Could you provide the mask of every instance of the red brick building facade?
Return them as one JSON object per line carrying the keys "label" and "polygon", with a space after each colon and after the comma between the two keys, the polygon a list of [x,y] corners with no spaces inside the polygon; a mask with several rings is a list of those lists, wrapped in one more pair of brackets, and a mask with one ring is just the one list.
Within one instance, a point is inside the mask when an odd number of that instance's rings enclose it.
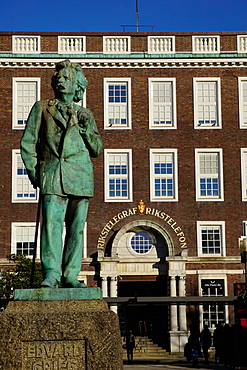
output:
{"label": "red brick building facade", "polygon": [[[104,153],[94,161],[95,181],[95,196],[90,202],[85,239],[85,247],[80,278],[90,286],[102,286],[104,297],[205,296],[233,296],[235,283],[244,283],[244,267],[240,260],[238,239],[245,235],[247,188],[247,33],[228,32],[220,33],[84,33],[22,33],[0,32],[1,154],[3,173],[1,184],[1,200],[0,269],[6,268],[6,254],[21,252],[31,255],[38,194],[30,186],[19,156],[19,146],[28,113],[35,100],[54,98],[50,84],[56,62],[67,59],[80,64],[89,83],[83,104],[93,112],[104,143]],[[233,306],[221,304],[192,307],[159,305],[132,307],[119,306],[121,329],[130,324],[137,332],[143,323],[147,332],[155,337],[173,338],[171,352],[183,348],[192,322],[198,322],[200,329],[206,322],[213,330],[217,322],[234,324]]]}

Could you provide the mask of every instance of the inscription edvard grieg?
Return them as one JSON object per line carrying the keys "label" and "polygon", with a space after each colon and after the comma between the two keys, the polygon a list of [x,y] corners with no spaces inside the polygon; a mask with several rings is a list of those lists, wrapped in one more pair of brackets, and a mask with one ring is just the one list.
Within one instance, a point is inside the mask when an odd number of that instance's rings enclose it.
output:
{"label": "inscription edvard grieg", "polygon": [[86,369],[85,360],[85,340],[77,340],[75,341],[72,340],[68,341],[28,341],[22,342],[22,370],[76,370],[80,369],[84,370]]}

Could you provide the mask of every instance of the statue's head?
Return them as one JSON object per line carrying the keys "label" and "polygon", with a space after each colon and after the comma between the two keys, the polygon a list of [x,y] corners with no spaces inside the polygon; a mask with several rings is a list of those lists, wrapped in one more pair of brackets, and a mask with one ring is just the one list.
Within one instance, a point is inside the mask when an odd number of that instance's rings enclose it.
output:
{"label": "statue's head", "polygon": [[56,95],[57,91],[57,87],[58,81],[59,76],[63,70],[67,72],[68,75],[71,79],[71,83],[75,85],[76,86],[73,86],[75,91],[73,101],[78,102],[83,99],[82,98],[88,84],[88,83],[81,68],[79,64],[70,62],[69,60],[65,60],[56,64],[56,70],[52,78],[52,80],[51,85]]}

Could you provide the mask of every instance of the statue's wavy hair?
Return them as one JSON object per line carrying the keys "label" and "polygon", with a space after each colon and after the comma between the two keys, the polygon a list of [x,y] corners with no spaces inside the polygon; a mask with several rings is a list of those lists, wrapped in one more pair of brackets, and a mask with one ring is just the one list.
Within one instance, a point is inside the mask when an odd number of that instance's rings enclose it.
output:
{"label": "statue's wavy hair", "polygon": [[63,60],[65,61],[58,62],[56,65],[56,70],[52,78],[51,85],[54,91],[55,91],[56,77],[59,71],[64,68],[71,68],[75,76],[77,85],[78,87],[76,90],[75,95],[73,99],[75,102],[79,102],[83,98],[83,94],[86,89],[88,82],[84,75],[83,71],[78,63],[73,63],[68,60]]}

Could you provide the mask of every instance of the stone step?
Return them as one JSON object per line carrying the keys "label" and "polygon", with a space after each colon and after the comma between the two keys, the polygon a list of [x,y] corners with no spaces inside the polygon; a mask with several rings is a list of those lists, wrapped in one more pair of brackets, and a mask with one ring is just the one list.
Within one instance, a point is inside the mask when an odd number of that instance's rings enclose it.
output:
{"label": "stone step", "polygon": [[[163,348],[158,346],[158,344],[154,343],[153,343],[152,339],[151,339],[147,337],[135,337],[136,348],[134,350],[134,355],[137,357],[170,357],[169,353],[164,349]],[[123,349],[123,354],[127,351]]]}

